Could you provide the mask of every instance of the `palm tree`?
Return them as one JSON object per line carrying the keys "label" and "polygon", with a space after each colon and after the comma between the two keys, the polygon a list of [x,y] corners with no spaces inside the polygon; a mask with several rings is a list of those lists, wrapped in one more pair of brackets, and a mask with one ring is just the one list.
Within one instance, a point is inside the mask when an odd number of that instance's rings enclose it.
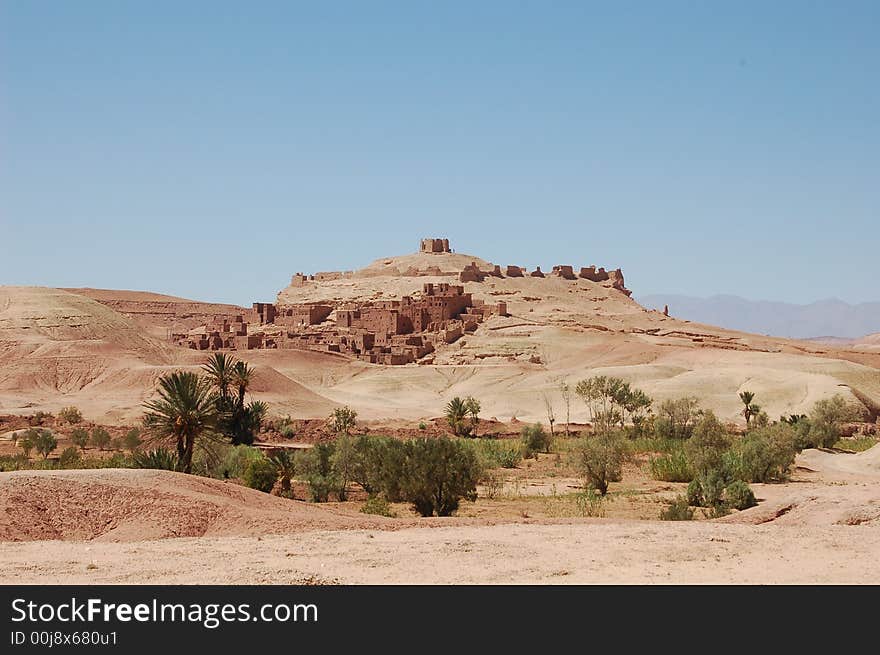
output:
{"label": "palm tree", "polygon": [[237,361],[230,355],[218,352],[213,354],[203,368],[208,378],[218,391],[221,404],[226,405],[229,398],[229,389],[233,381],[233,371]]}
{"label": "palm tree", "polygon": [[479,418],[479,413],[481,409],[481,405],[479,401],[472,396],[468,396],[465,400],[465,405],[467,413],[470,415],[473,428],[473,436],[476,436],[477,429]]}
{"label": "palm tree", "polygon": [[455,397],[446,405],[446,417],[454,434],[458,436],[466,436],[470,433],[465,421],[468,411],[467,403],[459,397]]}
{"label": "palm tree", "polygon": [[291,479],[295,473],[295,458],[289,449],[278,449],[270,452],[269,459],[275,468],[278,476],[281,482],[281,491],[282,495],[290,495],[291,489]]}
{"label": "palm tree", "polygon": [[169,439],[175,442],[178,464],[181,471],[185,473],[191,473],[193,451],[197,441],[209,439],[213,435],[218,419],[216,396],[212,390],[211,382],[202,378],[193,372],[173,372],[159,378],[158,398],[145,402],[144,406],[147,410],[144,420],[145,426],[159,439]]}
{"label": "palm tree", "polygon": [[240,409],[244,407],[244,400],[246,392],[253,380],[255,370],[246,363],[242,361],[236,361],[232,369],[232,382],[237,388],[237,404]]}
{"label": "palm tree", "polygon": [[760,408],[752,403],[754,399],[755,395],[753,392],[747,391],[739,392],[739,396],[744,405],[744,409],[742,413],[746,420],[747,430],[750,426],[750,422],[752,417],[760,412]]}

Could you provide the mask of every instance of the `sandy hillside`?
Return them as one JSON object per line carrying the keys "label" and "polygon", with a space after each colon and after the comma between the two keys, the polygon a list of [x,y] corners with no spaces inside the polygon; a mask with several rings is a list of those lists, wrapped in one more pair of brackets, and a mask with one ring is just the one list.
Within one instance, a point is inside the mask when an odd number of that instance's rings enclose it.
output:
{"label": "sandy hillside", "polygon": [[0,474],[0,541],[34,541],[55,539],[85,541],[141,541],[173,537],[198,537],[216,535],[256,535],[307,530],[382,526],[382,517],[350,517],[310,503],[287,500],[238,485],[212,479],[154,470],[100,469],[96,470],[19,471]]}
{"label": "sandy hillside", "polygon": [[[323,507],[279,499],[221,482],[170,473],[135,471],[91,471],[0,474],[0,534],[29,540],[0,546],[0,583],[44,584],[48,579],[63,583],[334,583],[554,583],[880,583],[880,446],[857,456],[807,451],[798,459],[799,471],[808,470],[812,479],[784,485],[755,485],[761,505],[718,521],[674,522],[591,519],[521,522],[492,525],[465,519],[385,519],[343,515]],[[40,513],[32,517],[19,507],[24,495],[35,500]],[[84,513],[86,497],[103,500]]]}
{"label": "sandy hillside", "polygon": [[[489,318],[473,333],[435,352],[432,362],[393,367],[368,364],[329,353],[265,350],[235,352],[259,370],[254,396],[269,403],[272,411],[298,418],[320,418],[342,403],[354,407],[362,418],[420,420],[440,415],[452,396],[475,395],[481,400],[485,417],[546,422],[543,397],[547,394],[561,411],[558,383],[605,373],[628,379],[658,400],[692,394],[727,420],[740,420],[737,393],[745,388],[757,392],[760,405],[772,416],[807,412],[815,401],[839,392],[876,414],[880,405],[880,351],[766,337],[692,323],[647,310],[608,283],[548,278],[495,278],[465,284],[466,291],[487,302],[506,301],[510,316]],[[136,421],[160,374],[178,368],[197,370],[208,354],[173,346],[164,338],[172,324],[191,325],[238,308],[143,292],[82,289],[74,293],[50,289],[1,287],[0,296],[0,412],[29,413],[75,404],[93,421]],[[287,287],[279,292],[279,301],[290,302],[392,299],[419,293],[426,282],[458,282],[457,271],[472,261],[485,270],[492,265],[470,254],[415,254],[380,259],[339,279]],[[577,400],[572,405],[572,421],[583,422],[589,418],[585,406]]]}

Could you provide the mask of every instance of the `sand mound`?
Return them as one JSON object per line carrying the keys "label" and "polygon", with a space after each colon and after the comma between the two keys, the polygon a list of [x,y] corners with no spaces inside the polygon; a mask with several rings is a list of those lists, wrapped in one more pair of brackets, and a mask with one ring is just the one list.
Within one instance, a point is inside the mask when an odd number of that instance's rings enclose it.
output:
{"label": "sand mound", "polygon": [[164,471],[144,470],[103,469],[98,470],[44,471],[23,471],[0,474],[0,541],[72,540],[137,541],[175,537],[252,535],[319,529],[369,528],[383,525],[382,517],[352,517],[318,506],[268,495],[233,483]]}

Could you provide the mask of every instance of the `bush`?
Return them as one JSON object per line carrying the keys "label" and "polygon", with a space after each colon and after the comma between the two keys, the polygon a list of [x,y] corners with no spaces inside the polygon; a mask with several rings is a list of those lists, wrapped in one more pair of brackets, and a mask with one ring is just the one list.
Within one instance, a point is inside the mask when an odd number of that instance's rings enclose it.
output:
{"label": "bush", "polygon": [[120,445],[131,452],[134,451],[142,445],[142,441],[140,437],[140,430],[137,428],[131,428],[123,437]]}
{"label": "bush", "polygon": [[70,438],[73,443],[80,448],[85,449],[89,441],[89,435],[88,431],[82,428],[75,428],[71,433]]}
{"label": "bush", "polygon": [[386,499],[380,496],[369,496],[367,500],[361,508],[360,512],[367,514],[389,517],[396,517],[397,515],[391,508],[391,507]]}
{"label": "bush", "polygon": [[34,441],[35,431],[29,429],[22,434],[17,436],[16,441],[17,446],[22,450],[25,459],[30,458],[30,453],[33,449],[35,445]]}
{"label": "bush", "polygon": [[724,492],[724,502],[728,507],[739,510],[745,510],[758,504],[753,492],[747,483],[740,480],[736,480],[728,485]]}
{"label": "bush", "polygon": [[530,426],[523,426],[521,433],[521,440],[523,447],[523,456],[527,458],[532,457],[537,458],[537,453],[540,452],[548,453],[551,445],[551,438],[549,434],[545,432],[541,424],[535,424]]}
{"label": "bush", "polygon": [[244,444],[238,444],[240,445],[230,446],[223,452],[219,463],[216,467],[217,476],[226,479],[243,479],[245,472],[249,463],[254,460],[262,457],[262,453],[257,449]]}
{"label": "bush", "polygon": [[245,470],[243,478],[245,485],[251,488],[268,493],[271,492],[278,478],[278,473],[275,465],[268,459],[262,457],[250,460]]}
{"label": "bush", "polygon": [[745,436],[731,450],[731,462],[730,467],[735,478],[750,482],[768,482],[783,481],[788,478],[789,471],[794,462],[796,451],[795,444],[796,432],[789,424],[779,423],[771,426],[754,430]]}
{"label": "bush", "polygon": [[339,489],[339,484],[334,475],[332,461],[334,450],[334,443],[320,443],[307,450],[300,453],[296,460],[296,468],[304,473],[307,481],[312,501],[317,502],[328,502],[331,491]]}
{"label": "bush", "polygon": [[357,413],[348,406],[335,408],[328,419],[328,423],[334,434],[339,435],[343,434],[348,435],[355,426],[356,422]]}
{"label": "bush", "polygon": [[280,434],[286,439],[290,440],[294,439],[296,435],[294,427],[289,424],[285,424],[280,429]]}
{"label": "bush", "polygon": [[694,473],[683,450],[680,448],[666,455],[650,458],[650,469],[652,477],[657,480],[668,482],[690,482],[694,477]]}
{"label": "bush", "polygon": [[705,502],[702,490],[702,486],[700,480],[694,479],[688,485],[685,498],[688,505],[699,507],[705,506]]}
{"label": "bush", "polygon": [[832,448],[841,436],[841,427],[845,423],[860,419],[860,412],[850,405],[846,401],[840,394],[828,399],[824,399],[817,402],[810,413],[808,421],[809,427],[806,437],[802,443],[808,447],[821,448]]}
{"label": "bush", "polygon": [[724,426],[710,410],[701,413],[694,426],[691,437],[684,443],[684,451],[689,465],[695,476],[722,467],[723,454],[730,448],[731,440]]}
{"label": "bush", "polygon": [[666,508],[660,512],[659,519],[667,521],[686,521],[693,520],[694,516],[694,511],[691,507],[687,497],[680,495],[677,498],[669,502]]}
{"label": "bush", "polygon": [[659,405],[654,422],[655,436],[663,438],[686,439],[692,435],[695,423],[698,417],[698,402],[696,398],[688,397],[672,400],[666,400]]}
{"label": "bush", "polygon": [[177,470],[177,454],[166,448],[161,447],[152,450],[133,453],[131,461],[134,468],[147,469],[153,469],[173,471]]}
{"label": "bush", "polygon": [[594,489],[601,495],[606,495],[610,482],[619,481],[622,475],[622,466],[629,456],[626,438],[619,432],[608,432],[600,435],[584,438],[579,447],[579,464],[586,478],[587,487]]}
{"label": "bush", "polygon": [[107,430],[101,427],[95,427],[92,431],[90,441],[91,445],[104,451],[111,443],[111,437]]}
{"label": "bush", "polygon": [[354,442],[355,458],[349,478],[362,487],[368,495],[384,494],[386,498],[392,501],[400,500],[400,481],[402,476],[403,458],[403,442],[387,437],[362,435]]}
{"label": "bush", "polygon": [[61,454],[59,458],[59,465],[63,468],[73,468],[81,462],[81,456],[78,448],[74,446],[65,449]]}
{"label": "bush", "polygon": [[480,461],[482,467],[486,469],[497,468],[516,468],[522,458],[522,449],[520,443],[507,440],[481,438],[472,440],[463,441],[462,443],[472,448]]}
{"label": "bush", "polygon": [[27,431],[35,451],[41,455],[45,461],[49,454],[56,449],[58,444],[57,439],[50,430],[42,429],[34,429],[32,428]]}
{"label": "bush", "polygon": [[449,516],[457,510],[461,499],[476,500],[476,486],[481,476],[482,471],[474,451],[456,440],[443,437],[433,439],[417,438],[403,443],[404,460],[403,477],[401,483],[401,491],[404,499],[412,504],[416,511],[423,516]]}
{"label": "bush", "polygon": [[73,425],[82,422],[83,418],[79,409],[72,406],[61,408],[58,413],[58,417],[67,423]]}

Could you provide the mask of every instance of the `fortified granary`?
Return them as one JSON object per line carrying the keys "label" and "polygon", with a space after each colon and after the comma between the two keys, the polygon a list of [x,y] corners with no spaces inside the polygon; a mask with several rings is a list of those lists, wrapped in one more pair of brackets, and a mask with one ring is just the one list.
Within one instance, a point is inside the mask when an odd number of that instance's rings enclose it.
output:
{"label": "fortified granary", "polygon": [[[597,283],[610,282],[610,286],[628,295],[621,270],[608,271],[594,266],[581,268],[577,274],[571,265],[557,265],[547,274],[538,267],[531,272],[525,267],[492,265],[485,271],[472,261],[457,273],[451,271],[441,272],[439,265],[409,267],[401,276],[457,276],[461,285],[444,282],[426,282],[419,293],[402,296],[399,300],[284,303],[255,303],[247,314],[216,318],[209,324],[186,333],[174,333],[171,338],[176,344],[198,350],[249,349],[303,349],[339,353],[371,363],[394,365],[423,361],[441,345],[453,343],[466,333],[476,330],[479,324],[491,315],[507,316],[507,305],[503,302],[487,303],[466,290],[465,283],[483,283],[488,278],[555,278],[567,280],[585,279]],[[327,281],[344,280],[368,274],[349,271],[308,274],[296,273],[291,280],[291,287],[296,288]],[[429,238],[420,241],[420,254],[451,253],[448,239]]]}

